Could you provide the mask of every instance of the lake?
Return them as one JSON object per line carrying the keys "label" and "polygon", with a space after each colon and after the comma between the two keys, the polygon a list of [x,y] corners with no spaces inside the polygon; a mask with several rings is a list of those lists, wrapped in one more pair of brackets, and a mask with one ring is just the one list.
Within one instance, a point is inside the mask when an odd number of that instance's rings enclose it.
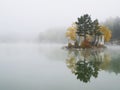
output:
{"label": "lake", "polygon": [[76,50],[70,50],[62,49],[62,45],[63,47],[65,45],[51,44],[47,44],[19,43],[10,43],[6,44],[1,42],[0,47],[0,90],[120,90],[120,84],[119,86],[120,80],[120,48],[119,46],[113,47],[115,46],[110,46],[109,45],[107,49],[97,50],[80,50],[82,51]]}

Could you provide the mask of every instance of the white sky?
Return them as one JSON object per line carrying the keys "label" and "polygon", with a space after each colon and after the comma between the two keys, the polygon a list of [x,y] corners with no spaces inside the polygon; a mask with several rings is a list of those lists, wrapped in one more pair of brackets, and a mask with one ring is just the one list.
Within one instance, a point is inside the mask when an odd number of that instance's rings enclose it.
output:
{"label": "white sky", "polygon": [[18,33],[22,32],[23,33],[27,33],[31,32],[36,33],[47,30],[50,28],[63,27],[65,28],[69,26],[72,22],[76,21],[77,17],[87,13],[90,14],[93,19],[96,18],[100,21],[104,21],[106,18],[120,16],[120,0],[0,0],[0,33],[5,33],[14,32]]}

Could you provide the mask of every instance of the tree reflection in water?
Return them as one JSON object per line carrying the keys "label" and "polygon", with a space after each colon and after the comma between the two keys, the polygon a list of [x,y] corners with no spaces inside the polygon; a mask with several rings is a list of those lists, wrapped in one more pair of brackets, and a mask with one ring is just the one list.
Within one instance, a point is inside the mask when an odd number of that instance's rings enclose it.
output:
{"label": "tree reflection in water", "polygon": [[70,70],[71,68],[72,73],[73,73],[78,77],[76,78],[81,80],[79,81],[82,81],[86,83],[89,82],[91,77],[93,77],[97,78],[98,74],[98,70],[99,71],[101,66],[104,61],[106,55],[102,49],[93,50],[89,49],[85,49],[87,50],[69,50],[68,53],[68,57],[66,61],[67,66]]}

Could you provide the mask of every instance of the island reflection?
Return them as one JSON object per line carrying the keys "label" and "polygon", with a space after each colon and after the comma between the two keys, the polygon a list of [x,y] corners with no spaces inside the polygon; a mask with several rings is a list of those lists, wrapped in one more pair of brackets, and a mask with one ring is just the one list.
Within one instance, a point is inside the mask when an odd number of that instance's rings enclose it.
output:
{"label": "island reflection", "polygon": [[66,64],[69,69],[70,69],[72,73],[76,75],[77,79],[78,79],[83,82],[86,83],[90,81],[91,77],[97,78],[100,70],[104,70],[109,72],[113,72],[117,74],[120,73],[120,55],[117,55],[117,58],[115,55],[115,57],[112,55],[110,55],[112,54],[107,52],[103,49],[98,49],[94,50],[90,49],[86,49],[84,50],[68,50],[68,55],[66,60]]}

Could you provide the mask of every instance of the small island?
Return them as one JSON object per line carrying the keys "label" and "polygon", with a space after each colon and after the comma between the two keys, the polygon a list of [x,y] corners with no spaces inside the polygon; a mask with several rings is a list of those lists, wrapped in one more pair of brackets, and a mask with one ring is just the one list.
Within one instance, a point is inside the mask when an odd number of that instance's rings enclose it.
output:
{"label": "small island", "polygon": [[98,20],[97,19],[93,20],[92,20],[90,15],[86,14],[77,19],[77,21],[75,22],[67,29],[66,36],[68,39],[68,45],[65,47],[69,49],[72,48],[78,49],[93,48],[105,48],[105,43],[110,41],[111,37],[112,37],[112,33],[110,29],[107,27],[99,24]]}

